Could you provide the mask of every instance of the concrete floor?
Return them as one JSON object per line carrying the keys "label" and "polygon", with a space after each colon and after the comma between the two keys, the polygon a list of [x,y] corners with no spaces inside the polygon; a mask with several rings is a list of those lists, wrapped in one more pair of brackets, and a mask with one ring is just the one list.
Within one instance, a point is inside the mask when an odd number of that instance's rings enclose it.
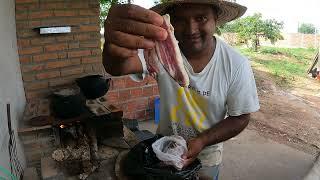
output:
{"label": "concrete floor", "polygon": [[[219,180],[301,180],[312,166],[315,158],[312,155],[302,152],[290,147],[265,138],[261,136],[256,132],[252,130],[246,130],[238,136],[228,141],[224,145],[224,153],[222,166]],[[139,127],[141,130],[145,129],[155,133],[157,126],[151,121],[146,122],[139,122]]]}

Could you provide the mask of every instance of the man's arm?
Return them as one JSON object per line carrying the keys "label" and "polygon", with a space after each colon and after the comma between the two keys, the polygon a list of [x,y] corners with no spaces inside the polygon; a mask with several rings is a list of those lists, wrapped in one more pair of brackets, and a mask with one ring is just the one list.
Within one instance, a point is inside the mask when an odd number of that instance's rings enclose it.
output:
{"label": "man's arm", "polygon": [[203,132],[197,137],[189,140],[188,143],[188,152],[182,156],[186,161],[185,162],[185,166],[189,165],[190,163],[194,161],[194,160],[203,149],[207,146],[213,145],[227,140],[233,137],[234,137],[244,130],[247,126],[250,120],[250,114],[244,114],[246,115],[234,116],[230,116],[227,118],[218,123],[214,126]]}
{"label": "man's arm", "polygon": [[200,134],[198,137],[202,142],[205,146],[207,146],[219,143],[227,140],[237,135],[244,130],[247,126],[250,120],[250,114],[244,114],[246,115],[235,116],[231,116],[223,120],[216,125]]}

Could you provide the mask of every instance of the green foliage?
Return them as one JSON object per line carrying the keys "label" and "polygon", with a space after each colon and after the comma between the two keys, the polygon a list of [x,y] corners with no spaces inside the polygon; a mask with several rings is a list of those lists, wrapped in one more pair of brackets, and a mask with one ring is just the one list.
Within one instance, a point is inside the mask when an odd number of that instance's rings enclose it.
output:
{"label": "green foliage", "polygon": [[316,28],[313,24],[303,23],[299,26],[298,31],[299,33],[308,34],[315,34],[316,32]]}
{"label": "green foliage", "polygon": [[157,4],[169,2],[171,0],[154,0],[154,3]]}
{"label": "green foliage", "polygon": [[111,5],[115,4],[124,3],[127,1],[123,0],[100,0],[100,24],[102,28],[103,26],[104,20],[105,20],[108,14],[109,10],[111,6]]}
{"label": "green foliage", "polygon": [[261,67],[268,70],[274,77],[277,84],[283,87],[290,87],[295,79],[302,78],[306,76],[306,71],[309,67],[314,54],[317,50],[316,49],[292,48],[285,48],[265,47],[261,47],[258,52],[255,52],[251,49],[245,48],[241,48],[240,51],[245,55],[249,57],[253,62],[255,68]]}
{"label": "green foliage", "polygon": [[248,16],[227,24],[223,27],[221,31],[224,32],[232,32],[237,33],[239,38],[240,38],[240,41],[245,42],[248,46],[250,42],[251,43],[251,47],[256,51],[257,51],[259,46],[260,46],[260,38],[265,38],[266,40],[270,40],[273,45],[277,40],[279,40],[283,39],[282,35],[281,34],[281,30],[283,27],[283,22],[279,22],[273,19],[269,19],[265,20],[262,19],[262,14],[258,13],[252,16]]}

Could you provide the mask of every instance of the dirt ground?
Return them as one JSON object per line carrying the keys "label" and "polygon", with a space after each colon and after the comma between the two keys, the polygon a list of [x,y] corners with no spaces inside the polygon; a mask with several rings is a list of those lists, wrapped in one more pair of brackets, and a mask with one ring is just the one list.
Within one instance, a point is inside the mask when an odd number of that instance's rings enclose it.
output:
{"label": "dirt ground", "polygon": [[252,114],[252,120],[249,125],[249,129],[257,130],[261,135],[311,154],[315,154],[320,152],[320,81],[306,78],[301,80],[295,81],[292,88],[284,90],[276,86],[268,73],[261,71],[255,69],[255,74],[261,108],[259,112]]}

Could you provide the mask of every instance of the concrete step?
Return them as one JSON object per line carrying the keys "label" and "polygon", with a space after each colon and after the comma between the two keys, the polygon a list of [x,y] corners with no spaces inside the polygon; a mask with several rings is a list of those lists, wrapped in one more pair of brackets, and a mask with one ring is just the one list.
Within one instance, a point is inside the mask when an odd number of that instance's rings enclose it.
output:
{"label": "concrete step", "polygon": [[43,180],[60,180],[64,179],[64,175],[62,171],[61,173],[61,169],[60,171],[57,164],[51,157],[44,157],[42,158],[41,159],[41,176]]}
{"label": "concrete step", "polygon": [[37,168],[31,167],[30,168],[26,168],[24,171],[23,180],[40,180],[39,176],[36,169]]}

